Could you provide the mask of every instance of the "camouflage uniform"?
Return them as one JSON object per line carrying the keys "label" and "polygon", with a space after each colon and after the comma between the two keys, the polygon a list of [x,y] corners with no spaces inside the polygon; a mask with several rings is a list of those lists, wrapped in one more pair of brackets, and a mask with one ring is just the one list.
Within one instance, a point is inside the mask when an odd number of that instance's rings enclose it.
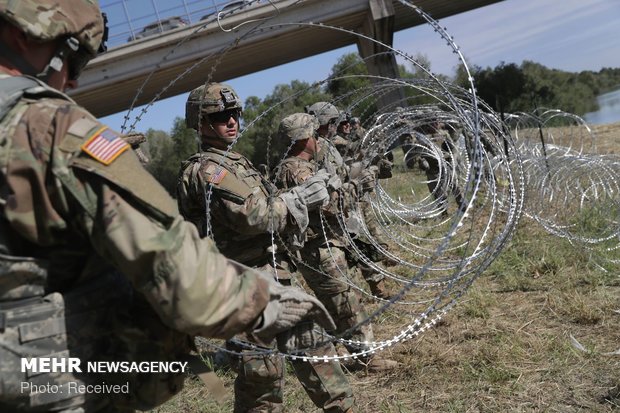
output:
{"label": "camouflage uniform", "polygon": [[[364,159],[365,154],[362,147],[362,139],[352,142],[337,134],[329,139],[323,137],[319,138],[323,154],[319,155],[320,162],[326,165],[338,174],[343,182],[350,181],[350,170],[349,166],[355,163],[359,166]],[[345,250],[347,258],[352,267],[358,267],[364,278],[369,285],[372,293],[384,299],[389,298],[390,294],[384,287],[384,276],[367,265],[351,250]],[[343,114],[334,106],[327,102],[318,102],[305,108],[306,112],[316,115],[322,125],[326,125],[342,118]],[[374,256],[381,255],[373,245],[358,234],[352,234],[361,250],[369,252]],[[357,210],[364,214],[364,218],[374,218],[369,205],[365,199],[368,195],[358,197],[359,204]],[[370,223],[375,236],[379,237],[379,232],[374,219],[374,226]],[[388,243],[382,242],[386,248]],[[390,177],[391,175],[391,162],[390,164]]]}
{"label": "camouflage uniform", "polygon": [[361,141],[366,133],[366,130],[360,125],[359,124],[356,126],[352,124],[352,130],[349,139],[353,142]]}
{"label": "camouflage uniform", "polygon": [[[276,246],[275,261],[270,231],[278,232],[283,236],[299,230],[298,224],[288,211],[287,206],[280,198],[271,196],[276,190],[245,157],[238,153],[218,149],[203,143],[201,152],[192,156],[182,164],[177,191],[180,212],[199,228],[202,236],[212,235],[222,253],[246,265],[268,270],[281,282],[289,286],[291,273],[294,269],[283,249]],[[243,355],[232,365],[237,374],[235,382],[235,412],[281,412],[283,407],[284,360],[282,356],[274,355],[265,356]],[[352,390],[338,362],[312,363],[298,359],[291,362],[296,375],[314,404],[327,412],[346,412],[353,404]],[[335,355],[335,348],[330,344],[299,354],[319,357]],[[245,348],[238,342],[227,342],[228,349],[243,353]],[[209,204],[207,198],[208,190],[212,191]],[[253,341],[250,337],[244,336],[242,341]]]}
{"label": "camouflage uniform", "polygon": [[[300,251],[301,262],[297,267],[310,287],[324,304],[336,322],[337,332],[341,333],[353,327],[366,319],[367,315],[360,303],[359,298],[347,281],[347,276],[349,269],[346,257],[345,241],[336,215],[338,211],[338,199],[336,196],[324,212],[327,218],[328,234],[323,234],[319,212],[310,213],[310,222],[305,246]],[[314,162],[295,157],[289,157],[284,160],[276,180],[276,185],[280,188],[286,189],[299,185],[315,174],[318,165]],[[373,342],[374,338],[371,325],[367,324],[353,333],[352,340]],[[348,345],[350,351],[359,351],[360,349]],[[326,152],[328,157],[334,153]]]}
{"label": "camouflage uniform", "polygon": [[458,177],[452,176],[453,154],[455,150],[454,144],[448,131],[438,127],[428,127],[431,131],[425,136],[431,141],[426,143],[426,145],[434,145],[437,150],[441,151],[445,162],[445,167],[441,168],[439,159],[433,155],[433,151],[422,151],[420,157],[420,165],[426,174],[429,193],[440,203],[440,207],[446,212],[448,197],[448,191],[453,194],[459,208],[465,211],[466,205],[457,182],[454,180]]}
{"label": "camouflage uniform", "polygon": [[[375,270],[367,264],[352,250],[347,250],[346,256],[350,266],[358,268],[362,276],[370,287],[373,294],[383,299],[387,299],[391,296],[384,286],[385,276]],[[377,218],[371,207],[369,198],[374,190],[364,195],[357,200],[357,209],[361,214],[365,225],[372,237],[384,250],[388,250],[388,244],[378,224]],[[333,162],[337,164],[341,162],[350,166],[354,164],[361,165],[362,161],[366,161],[366,150],[361,146],[362,140],[348,141],[346,146],[340,146],[334,145],[341,157],[342,161],[332,155]],[[366,257],[372,261],[388,261],[372,242],[359,231],[351,234],[356,245]],[[370,163],[390,166],[381,170],[378,177],[383,178],[391,177],[391,163],[378,154]],[[340,168],[344,173],[340,175],[343,180],[348,180],[348,169]],[[337,139],[347,140],[338,135],[331,141],[335,143]]]}
{"label": "camouflage uniform", "polygon": [[348,143],[346,151],[343,155],[346,159],[347,158],[355,160],[360,160],[359,153],[364,135],[366,133],[365,129],[360,126],[356,128],[352,129],[351,133],[347,137]]}
{"label": "camouflage uniform", "polygon": [[[178,215],[173,201],[151,175],[145,171],[132,151],[125,150],[107,166],[83,152],[82,147],[87,140],[100,133],[115,134],[98,122],[87,112],[68,99],[31,99],[23,98],[0,124],[1,137],[2,198],[6,201],[2,217],[3,250],[14,256],[35,257],[47,271],[47,277],[32,279],[38,284],[20,292],[26,280],[17,278],[30,273],[12,265],[5,269],[1,300],[25,300],[48,294],[48,300],[59,298],[53,292],[70,292],[74,286],[87,289],[94,280],[110,277],[112,283],[102,290],[111,294],[116,302],[133,295],[135,303],[127,305],[151,310],[144,302],[149,302],[166,325],[187,333],[227,338],[252,326],[268,301],[267,283],[257,276],[237,267],[220,255],[212,241],[200,238],[196,230]],[[117,316],[106,300],[102,300],[99,318]],[[121,277],[108,276],[119,269],[127,278],[135,290]],[[188,347],[168,350],[172,359]],[[42,349],[48,345],[43,337],[33,336],[32,340],[43,340]],[[13,315],[22,305],[14,301]],[[50,347],[42,356],[61,349]],[[79,334],[89,334],[84,327]],[[120,285],[116,292],[111,285]],[[158,320],[153,312],[153,323]]]}
{"label": "camouflage uniform", "polygon": [[[86,370],[86,361],[177,361],[189,351],[190,334],[227,338],[244,331],[266,332],[270,326],[263,315],[281,288],[262,275],[224,258],[210,239],[201,239],[195,227],[180,218],[173,200],[141,165],[129,144],[62,93],[34,77],[0,75],[0,281],[0,411],[65,411],[78,412],[148,410],[163,402],[182,388],[184,374],[94,373]],[[61,66],[49,64],[41,71],[16,55],[3,54],[0,72],[18,71],[49,80],[51,70],[67,73],[76,80],[81,66],[93,56],[101,39],[102,23],[97,4],[87,1],[0,1],[3,35],[10,24],[47,46],[57,47],[56,58],[62,49]],[[33,374],[20,371],[21,358],[80,358],[82,372]],[[69,384],[103,384],[128,384],[128,392],[115,394],[70,392]],[[22,384],[59,386],[57,391],[41,392],[23,391]],[[13,44],[2,45],[16,53]]]}
{"label": "camouflage uniform", "polygon": [[340,135],[341,134],[336,134],[335,136],[330,139],[332,143],[341,155],[343,158],[348,157],[349,153],[349,148],[351,143],[347,138]]}

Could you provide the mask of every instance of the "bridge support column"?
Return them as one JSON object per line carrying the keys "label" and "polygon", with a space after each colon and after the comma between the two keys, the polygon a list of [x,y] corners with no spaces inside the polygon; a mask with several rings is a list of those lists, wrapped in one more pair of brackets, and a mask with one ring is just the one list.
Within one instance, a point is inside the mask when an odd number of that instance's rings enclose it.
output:
{"label": "bridge support column", "polygon": [[[369,0],[369,9],[366,20],[361,29],[361,33],[367,36],[390,46],[393,44],[394,20],[394,8],[391,0]],[[390,50],[375,42],[362,38],[358,38],[357,44],[359,54],[365,61],[368,71],[370,75],[391,78],[400,78],[398,67],[395,56]],[[379,110],[387,105],[406,106],[405,99],[405,90],[401,87],[396,87],[387,93],[379,95],[377,105]],[[380,82],[380,80],[372,80],[375,82]]]}

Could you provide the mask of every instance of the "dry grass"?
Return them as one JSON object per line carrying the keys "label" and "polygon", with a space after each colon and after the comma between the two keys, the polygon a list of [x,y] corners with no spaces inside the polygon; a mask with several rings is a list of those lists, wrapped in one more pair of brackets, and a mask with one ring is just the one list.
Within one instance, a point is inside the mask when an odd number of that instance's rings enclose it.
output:
{"label": "dry grass", "polygon": [[[458,304],[437,326],[416,339],[398,345],[384,355],[403,363],[401,368],[384,374],[348,373],[355,395],[357,412],[603,412],[620,411],[620,355],[605,355],[620,349],[620,267],[606,263],[599,267],[588,255],[562,240],[548,234],[535,223],[523,217],[516,235],[500,256],[474,284]],[[205,387],[194,378],[187,378],[185,391],[156,411],[163,412],[231,412],[233,407],[230,401],[221,406],[211,400]],[[285,388],[286,412],[320,412],[308,399],[296,378],[289,371]],[[408,315],[395,311],[383,315],[380,323],[375,323],[377,336],[384,337],[399,331]],[[609,152],[617,151],[620,134],[610,132],[610,126],[597,127],[600,147]],[[223,371],[222,377],[231,394],[234,376]],[[587,351],[578,350],[572,343],[571,336],[580,342]]]}
{"label": "dry grass", "polygon": [[618,132],[620,129],[620,122],[604,125],[597,125],[593,127],[596,138],[597,146],[599,153],[620,154],[620,133]]}
{"label": "dry grass", "polygon": [[[574,126],[568,127],[543,127],[543,135],[546,144],[551,144],[560,145],[564,147],[570,147],[575,150],[580,150],[584,153],[613,154],[618,154],[620,149],[620,135],[618,131],[620,128],[620,122],[603,125],[591,125],[591,134],[586,128]],[[534,128],[520,130],[518,136],[522,139],[530,140],[536,144],[540,143],[540,131]]]}

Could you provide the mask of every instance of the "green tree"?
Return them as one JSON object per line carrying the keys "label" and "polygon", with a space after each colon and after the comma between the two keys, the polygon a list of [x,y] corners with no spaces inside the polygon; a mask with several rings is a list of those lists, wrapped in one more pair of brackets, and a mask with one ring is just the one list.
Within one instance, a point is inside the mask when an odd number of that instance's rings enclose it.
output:
{"label": "green tree", "polygon": [[494,69],[489,68],[483,69],[477,68],[473,76],[479,98],[483,100],[488,104],[496,111],[501,113],[506,112],[515,111],[516,108],[511,104],[524,93],[526,84],[526,78],[521,69],[515,63],[507,64],[503,62]]}
{"label": "green tree", "polygon": [[[488,103],[494,110],[512,112],[522,111],[531,112],[538,108],[553,108],[580,115],[593,111],[598,109],[596,97],[601,93],[617,89],[620,84],[620,69],[603,69],[598,72],[586,71],[574,73],[548,68],[538,63],[530,61],[523,61],[521,65],[502,63],[494,68],[488,67],[484,69],[472,65],[471,70],[479,97]],[[457,68],[455,80],[460,86],[469,87],[463,65]]]}
{"label": "green tree", "polygon": [[365,61],[360,57],[358,53],[349,53],[342,56],[334,65],[331,70],[326,86],[327,92],[338,99],[335,103],[340,108],[349,112],[354,116],[364,118],[369,116],[376,111],[376,107],[373,96],[373,82],[369,76]]}
{"label": "green tree", "polygon": [[255,165],[266,164],[271,169],[282,156],[284,149],[288,146],[288,142],[282,142],[279,138],[277,132],[280,121],[286,116],[298,112],[304,112],[305,107],[319,101],[331,101],[332,97],[317,85],[312,85],[306,82],[296,80],[288,84],[277,85],[272,93],[261,100],[255,97],[251,97],[246,100],[244,111],[244,122],[245,130],[234,149],[248,156]]}
{"label": "green tree", "polygon": [[182,162],[198,150],[198,144],[197,135],[195,131],[186,127],[184,118],[176,117],[170,135],[163,131],[150,129],[146,132],[147,142],[144,146],[149,158],[149,162],[147,168],[172,196],[176,196],[176,188],[177,178],[180,168]]}

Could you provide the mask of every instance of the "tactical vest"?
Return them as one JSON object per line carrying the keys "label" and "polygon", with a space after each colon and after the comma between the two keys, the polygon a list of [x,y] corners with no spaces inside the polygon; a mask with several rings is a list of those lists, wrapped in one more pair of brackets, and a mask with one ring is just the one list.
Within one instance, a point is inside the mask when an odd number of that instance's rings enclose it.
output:
{"label": "tactical vest", "polygon": [[[331,200],[327,207],[323,207],[323,211],[328,211],[324,215],[327,221],[326,225],[333,231],[328,231],[328,235],[326,239],[321,222],[321,217],[318,211],[311,211],[309,214],[309,224],[306,233],[306,237],[304,245],[305,248],[325,247],[328,243],[333,246],[344,247],[345,245],[341,236],[342,231],[337,218],[332,215],[338,212],[338,201]],[[300,165],[304,165],[308,161],[303,161],[296,157],[290,157],[283,160],[280,166],[280,175],[276,178],[278,186],[282,189],[289,189],[302,183],[299,175],[295,172],[299,170]],[[317,157],[324,160],[323,164],[317,163],[323,167],[329,165],[334,166],[333,158],[326,159],[331,156],[332,152],[327,152],[335,147],[322,146],[321,151],[325,148],[325,152],[320,152]],[[286,170],[290,171],[292,182],[285,182],[284,175]],[[342,173],[347,177],[345,170],[341,169]],[[336,155],[339,153],[335,151]]]}
{"label": "tactical vest", "polygon": [[[63,99],[73,102],[69,97],[32,78],[22,77],[0,77],[0,411],[60,411],[80,407],[88,411],[96,411],[113,405],[120,409],[125,408],[148,410],[162,403],[180,390],[185,376],[181,374],[120,373],[116,374],[87,374],[87,361],[174,361],[189,350],[188,336],[172,330],[164,325],[144,298],[133,290],[127,278],[112,270],[82,284],[60,292],[48,291],[49,264],[45,259],[13,255],[11,240],[19,237],[3,216],[7,193],[6,176],[12,142],[10,138],[28,106],[21,98],[37,99],[49,97]],[[45,357],[57,359],[79,358],[82,372],[33,373],[22,369],[23,360]],[[70,390],[83,385],[102,385],[126,385],[127,392],[96,394]]]}
{"label": "tactical vest", "polygon": [[[203,197],[207,195],[208,185],[212,185],[212,198],[210,203],[205,203],[205,211],[200,211],[200,216],[190,217],[186,216],[187,207],[184,203],[196,202],[190,199],[184,200],[179,195],[179,209],[184,216],[196,224],[199,228],[202,236],[212,236],[221,252],[227,257],[252,267],[261,267],[267,263],[271,254],[272,242],[271,233],[247,235],[235,232],[231,227],[235,223],[229,223],[225,225],[216,218],[211,210],[213,202],[220,198],[241,205],[253,194],[267,198],[275,191],[271,183],[264,179],[263,175],[241,154],[229,152],[210,147],[205,147],[202,152],[193,155],[183,163],[180,174],[189,173],[191,180],[197,180],[205,184]],[[210,220],[208,226],[205,220]],[[200,180],[198,174],[202,175]]]}

